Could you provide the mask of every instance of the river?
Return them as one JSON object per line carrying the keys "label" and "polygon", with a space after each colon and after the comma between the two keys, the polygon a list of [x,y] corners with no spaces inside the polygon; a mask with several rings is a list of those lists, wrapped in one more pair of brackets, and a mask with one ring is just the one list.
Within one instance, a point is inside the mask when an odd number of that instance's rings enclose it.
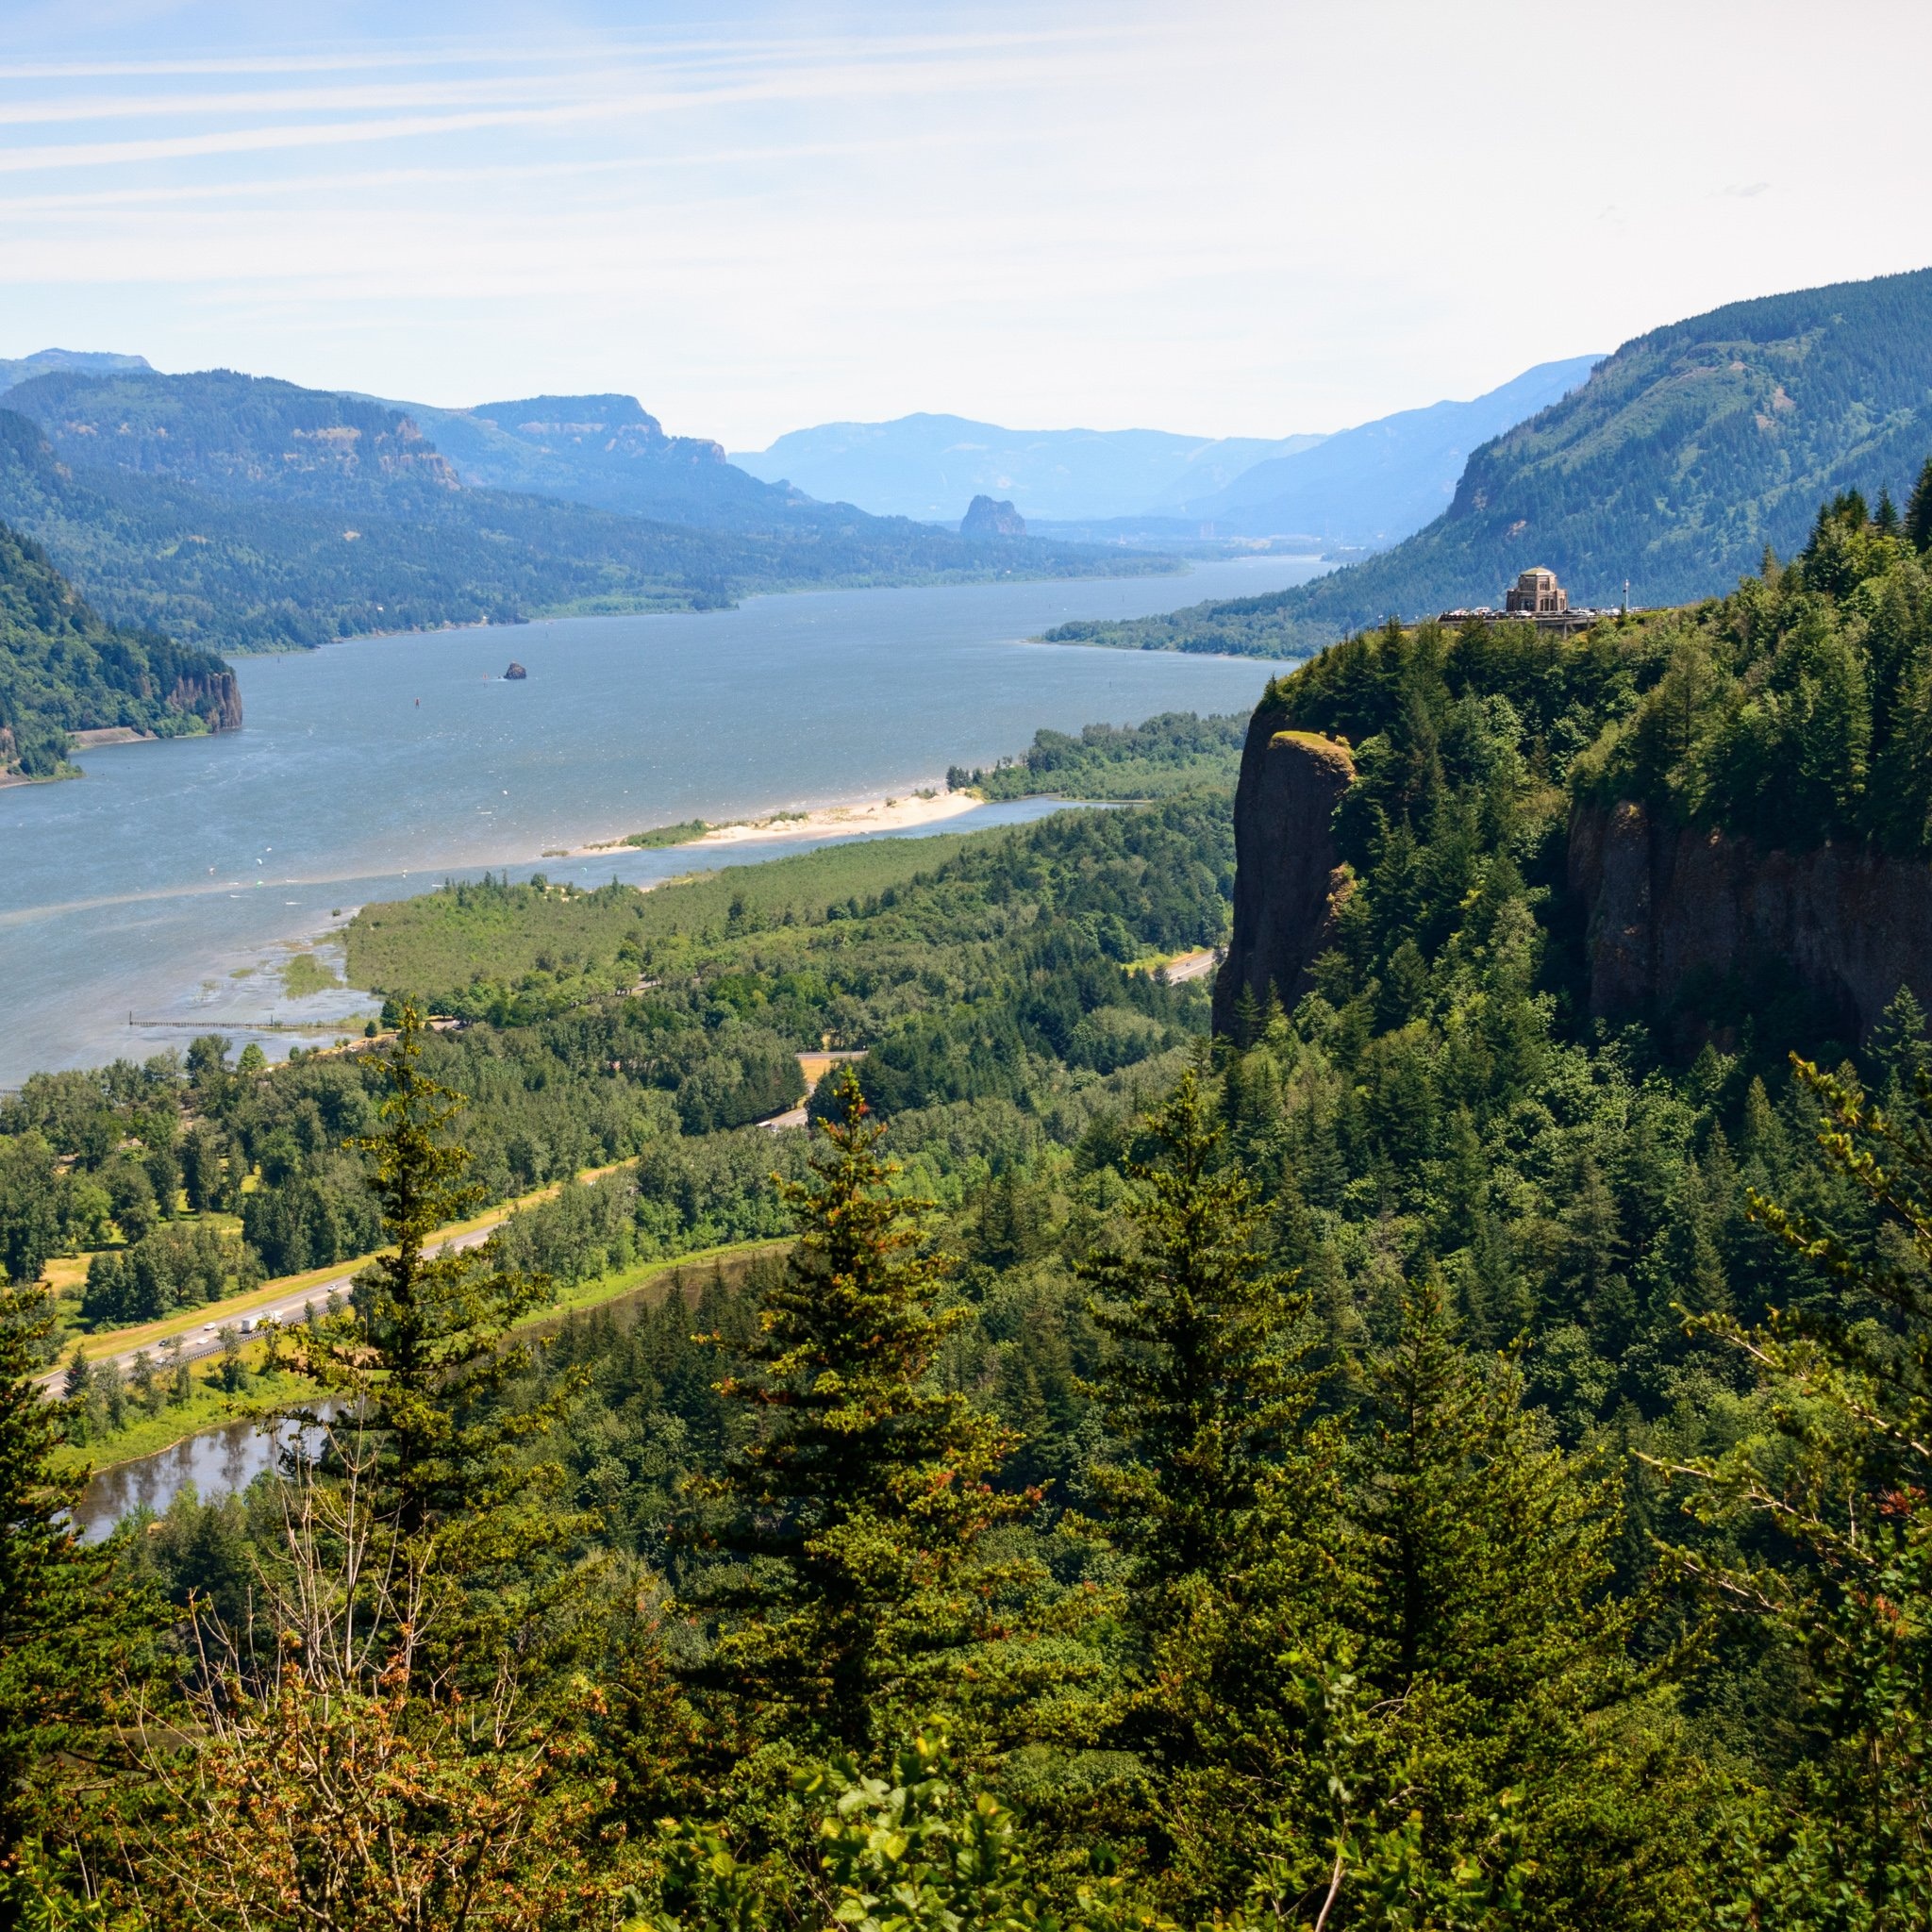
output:
{"label": "river", "polygon": [[[238,659],[246,728],[222,737],[92,749],[83,781],[0,790],[0,981],[7,988],[0,1087],[32,1072],[183,1047],[196,1029],[286,1045],[267,1023],[360,1018],[369,1003],[341,987],[291,999],[279,968],[369,899],[402,896],[453,874],[508,865],[588,882],[658,879],[703,864],[743,863],[798,844],[635,852],[577,861],[545,860],[546,850],[696,817],[713,822],[903,791],[1024,747],[1036,728],[1135,722],[1167,709],[1226,711],[1250,708],[1275,666],[1253,660],[1036,645],[1025,640],[1067,619],[1131,616],[1302,581],[1322,568],[1314,559],[1265,557],[1200,565],[1190,575],[841,591],[756,598],[730,611],[582,619],[349,641],[310,653]],[[1041,808],[989,808],[946,827],[1011,822]],[[512,657],[529,671],[523,683],[501,676]]]}

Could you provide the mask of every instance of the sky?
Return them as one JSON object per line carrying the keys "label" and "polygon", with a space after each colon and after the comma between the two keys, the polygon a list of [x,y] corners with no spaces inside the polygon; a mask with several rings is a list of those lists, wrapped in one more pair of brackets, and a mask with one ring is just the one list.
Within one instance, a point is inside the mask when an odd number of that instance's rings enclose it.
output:
{"label": "sky", "polygon": [[1209,0],[805,6],[760,0],[675,6],[574,0],[260,6],[186,0],[5,0],[0,53],[0,356],[55,345],[139,352],[169,371],[218,366],[451,407],[545,392],[630,391],[672,430],[753,450],[801,425],[936,409],[1028,427],[1155,427],[1209,436],[1319,431],[1495,386],[1536,361],[1593,351],[1733,298],[1932,265],[1932,147],[1920,137],[1932,7],[1876,0],[1847,15],[1786,0]]}

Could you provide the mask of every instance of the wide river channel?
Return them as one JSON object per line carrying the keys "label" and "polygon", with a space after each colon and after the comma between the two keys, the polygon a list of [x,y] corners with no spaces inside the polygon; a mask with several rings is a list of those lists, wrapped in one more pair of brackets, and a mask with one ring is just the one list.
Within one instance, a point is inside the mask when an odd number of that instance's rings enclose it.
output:
{"label": "wide river channel", "polygon": [[[1311,559],[1270,557],[1202,565],[1187,575],[844,591],[758,598],[726,611],[583,619],[349,641],[310,653],[238,660],[247,724],[234,735],[90,750],[82,781],[0,790],[0,1089],[43,1070],[183,1047],[197,1029],[284,1046],[266,1024],[360,1016],[368,1003],[343,990],[290,1000],[276,966],[368,901],[423,891],[444,877],[506,865],[587,881],[637,880],[799,849],[796,843],[632,852],[576,861],[545,860],[546,851],[695,817],[713,822],[907,791],[1025,746],[1036,727],[1135,722],[1167,709],[1227,711],[1252,707],[1274,666],[1259,661],[1031,644],[1027,639],[1068,618],[1137,615],[1301,581],[1321,568]],[[1032,815],[1009,806],[951,822],[950,830]],[[525,682],[503,680],[511,658],[527,667]]]}

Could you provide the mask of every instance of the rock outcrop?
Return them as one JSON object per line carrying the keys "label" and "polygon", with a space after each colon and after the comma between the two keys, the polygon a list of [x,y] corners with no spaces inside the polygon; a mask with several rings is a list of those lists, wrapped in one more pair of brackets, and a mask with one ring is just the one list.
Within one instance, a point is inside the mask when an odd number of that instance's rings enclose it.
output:
{"label": "rock outcrop", "polygon": [[1011,501],[997,501],[985,494],[978,494],[973,498],[960,525],[960,537],[970,541],[983,541],[999,538],[1021,538],[1026,535],[1026,525]]}
{"label": "rock outcrop", "polygon": [[511,660],[503,675],[504,681],[522,681],[526,679],[528,675],[526,668],[517,661]]}
{"label": "rock outcrop", "polygon": [[1568,856],[1569,889],[1586,919],[1591,1012],[1606,1019],[1674,1004],[1702,979],[1748,985],[1768,971],[1788,973],[1836,1013],[1848,1035],[1862,1039],[1903,985],[1932,1007],[1932,868],[1853,844],[1827,844],[1804,852],[1764,850],[1746,839],[1660,823],[1641,805],[1624,801],[1608,808],[1583,806],[1572,817]]}
{"label": "rock outcrop", "polygon": [[1245,987],[1262,1006],[1272,991],[1290,1008],[1308,990],[1308,968],[1330,942],[1336,913],[1349,887],[1349,875],[1336,852],[1331,823],[1336,805],[1355,778],[1354,761],[1346,743],[1310,733],[1280,729],[1280,713],[1264,705],[1250,724],[1234,807],[1237,861],[1232,940],[1213,991],[1215,1030],[1231,1032],[1241,991]]}
{"label": "rock outcrop", "polygon": [[170,710],[201,718],[210,731],[238,730],[243,724],[242,703],[239,684],[232,671],[225,668],[219,671],[178,675],[170,688],[166,699]]}

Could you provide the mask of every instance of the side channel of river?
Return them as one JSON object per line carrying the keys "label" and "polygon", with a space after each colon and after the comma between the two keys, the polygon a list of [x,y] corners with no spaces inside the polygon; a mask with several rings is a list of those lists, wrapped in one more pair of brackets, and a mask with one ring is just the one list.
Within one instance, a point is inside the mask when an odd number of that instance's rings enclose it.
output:
{"label": "side channel of river", "polygon": [[203,1500],[243,1491],[258,1474],[276,1466],[283,1453],[294,1445],[299,1435],[295,1424],[279,1420],[269,1422],[235,1422],[191,1436],[160,1452],[97,1472],[87,1485],[73,1513],[86,1541],[102,1541],[123,1518],[144,1507],[161,1514],[190,1484]]}

